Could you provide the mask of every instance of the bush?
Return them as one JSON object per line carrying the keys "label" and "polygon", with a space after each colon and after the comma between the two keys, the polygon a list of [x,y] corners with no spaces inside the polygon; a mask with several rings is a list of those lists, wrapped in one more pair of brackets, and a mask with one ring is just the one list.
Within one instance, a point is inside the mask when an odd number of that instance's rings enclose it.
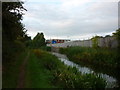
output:
{"label": "bush", "polygon": [[46,47],[47,51],[51,51],[51,47],[47,47],[49,46]]}
{"label": "bush", "polygon": [[20,41],[17,41],[16,39],[15,43],[15,47],[13,48],[17,51],[15,52],[20,52],[25,50],[26,47],[25,44]]}
{"label": "bush", "polygon": [[40,57],[44,55],[42,54],[44,54],[42,50],[38,49],[34,49],[33,52],[37,57]]}
{"label": "bush", "polygon": [[37,49],[33,50],[33,51],[35,54],[39,59],[40,60],[42,60],[43,66],[45,68],[54,74],[52,74],[53,76],[52,82],[55,86],[59,86],[61,88],[99,88],[97,87],[105,88],[106,84],[106,82],[100,77],[96,75],[92,74],[87,74],[83,75],[79,72],[77,71],[79,70],[74,67],[73,68],[71,67],[66,66],[59,60],[53,55],[51,55],[51,54],[41,50]]}
{"label": "bush", "polygon": [[63,53],[67,55],[69,59],[77,63],[80,63],[81,61],[91,63],[93,63],[97,65],[97,64],[110,66],[115,67],[117,66],[116,63],[118,59],[116,58],[120,55],[117,54],[117,50],[115,49],[111,49],[103,48],[105,49],[101,48],[95,48],[81,47],[71,47],[67,48],[62,48],[60,49],[60,53]]}
{"label": "bush", "polygon": [[[81,75],[81,73],[77,72],[78,73],[74,73],[66,70],[56,70],[54,73],[54,78],[55,76],[54,81],[54,83],[57,84],[61,85],[60,86],[60,87],[69,88],[105,88],[106,84],[106,81],[102,79],[102,78],[97,75],[96,76],[92,74],[89,74]],[[72,67],[71,69],[73,69]]]}

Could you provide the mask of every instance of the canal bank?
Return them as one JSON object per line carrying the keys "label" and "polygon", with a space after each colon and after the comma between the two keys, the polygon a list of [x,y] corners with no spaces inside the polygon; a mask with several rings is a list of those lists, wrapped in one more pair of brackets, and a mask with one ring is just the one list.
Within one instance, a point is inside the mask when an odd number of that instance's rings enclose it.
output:
{"label": "canal bank", "polygon": [[69,60],[66,56],[66,55],[61,54],[53,52],[51,53],[59,58],[59,61],[60,59],[63,63],[64,61],[64,64],[69,65],[67,66],[75,67],[83,74],[89,73],[87,74],[92,73],[94,73],[92,74],[98,75],[104,79],[106,80],[107,84],[106,88],[118,88],[119,87],[118,84],[118,80],[112,76],[109,75],[104,73],[99,72],[95,72],[95,71],[87,67],[79,65],[76,64],[71,61],[69,61]]}

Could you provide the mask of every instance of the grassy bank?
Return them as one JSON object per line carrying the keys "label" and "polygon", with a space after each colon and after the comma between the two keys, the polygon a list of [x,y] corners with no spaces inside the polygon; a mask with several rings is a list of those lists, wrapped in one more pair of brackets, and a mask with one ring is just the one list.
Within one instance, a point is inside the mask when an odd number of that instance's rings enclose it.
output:
{"label": "grassy bank", "polygon": [[[28,70],[27,76],[27,80],[25,80],[29,83],[27,83],[27,87],[38,88],[104,88],[106,84],[104,80],[100,77],[97,75],[89,74],[81,75],[76,68],[67,67],[66,65],[65,65],[53,55],[50,54],[50,53],[40,50],[36,49],[31,52],[35,53],[32,55],[31,55],[29,63],[27,67],[27,72]],[[36,55],[38,57],[35,57]],[[35,56],[33,55],[35,54]]]}
{"label": "grassy bank", "polygon": [[[26,64],[24,70],[25,68],[25,75],[24,80],[25,78],[25,83],[24,87],[27,88],[103,88],[101,89],[105,88],[106,84],[106,83],[100,76],[92,74],[88,74],[82,75],[76,68],[72,68],[65,65],[55,56],[45,51],[38,49],[33,49],[35,50],[30,50],[30,53]],[[28,52],[25,52],[18,56],[18,60],[17,60],[10,64],[12,65],[7,64],[7,66],[5,66],[5,70],[3,72],[3,88],[16,88],[18,84],[19,83],[17,83],[19,79],[18,79],[20,71],[19,69],[25,58]]]}
{"label": "grassy bank", "polygon": [[114,70],[117,66],[117,62],[118,58],[119,57],[116,49],[112,49],[104,48],[105,49],[101,48],[96,48],[80,47],[70,47],[66,48],[62,48],[60,49],[60,53],[66,54],[70,60],[74,61],[74,62],[79,64],[83,63],[87,64],[91,64],[91,65],[99,68],[99,67],[114,68]]}
{"label": "grassy bank", "polygon": [[[53,77],[52,73],[44,67],[44,60],[45,62],[44,57],[40,56],[42,55],[42,53],[38,51],[39,52],[35,53],[36,50],[33,51],[31,51],[29,59],[29,62],[27,63],[26,70],[27,71],[26,74],[26,83],[25,88],[55,88],[55,87],[50,81]],[[40,58],[36,57],[37,54]]]}
{"label": "grassy bank", "polygon": [[26,51],[18,54],[17,52],[16,57],[14,57],[14,60],[7,63],[4,63],[2,66],[2,70],[3,68],[2,73],[2,88],[16,88],[18,83],[18,79],[20,71],[21,70],[19,70],[21,65],[22,65],[24,59],[28,52],[27,49]]}

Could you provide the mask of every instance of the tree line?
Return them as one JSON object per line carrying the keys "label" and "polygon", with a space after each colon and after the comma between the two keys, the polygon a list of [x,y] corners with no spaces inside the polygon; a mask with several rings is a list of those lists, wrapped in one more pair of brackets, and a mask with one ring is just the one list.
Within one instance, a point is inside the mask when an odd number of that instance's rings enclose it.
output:
{"label": "tree line", "polygon": [[[29,47],[30,48],[38,48],[45,47],[46,45],[44,35],[43,33],[37,33],[37,34],[31,41],[31,37],[27,35],[27,31],[23,23],[21,23],[21,22],[23,18],[24,13],[22,12],[27,11],[23,6],[24,2],[18,1],[20,2],[3,2],[2,5],[2,52],[3,62],[9,61],[13,60],[13,59],[16,55],[16,54],[21,52],[25,50],[25,49]],[[118,42],[118,49],[120,52],[120,27],[114,34],[113,32],[113,36],[115,36],[117,38]],[[96,46],[97,42],[96,41],[97,38],[99,38],[99,36],[96,36],[92,38],[93,42],[96,42],[94,46]]]}
{"label": "tree line", "polygon": [[22,52],[27,48],[29,47],[34,48],[38,48],[42,46],[43,46],[47,45],[45,43],[45,39],[43,33],[39,33],[35,36],[33,40],[31,40],[31,37],[27,35],[27,31],[23,23],[20,22],[23,20],[23,16],[24,14],[23,12],[27,11],[23,6],[24,2],[18,1],[20,2],[3,2],[2,5],[2,55],[3,63],[6,62],[12,61],[16,55],[17,54],[21,53]]}

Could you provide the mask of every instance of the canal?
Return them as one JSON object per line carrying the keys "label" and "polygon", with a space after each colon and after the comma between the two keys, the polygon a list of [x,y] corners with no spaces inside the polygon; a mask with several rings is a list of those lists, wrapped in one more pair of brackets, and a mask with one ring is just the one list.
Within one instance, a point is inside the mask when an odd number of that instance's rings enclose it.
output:
{"label": "canal", "polygon": [[83,74],[87,74],[92,73],[96,74],[100,76],[104,79],[106,80],[107,84],[106,88],[117,88],[118,87],[118,83],[116,82],[118,82],[116,78],[107,74],[103,73],[97,71],[97,72],[90,68],[86,67],[82,65],[79,65],[69,60],[66,55],[61,54],[54,52],[51,53],[60,59],[59,60],[68,66],[75,67]]}

